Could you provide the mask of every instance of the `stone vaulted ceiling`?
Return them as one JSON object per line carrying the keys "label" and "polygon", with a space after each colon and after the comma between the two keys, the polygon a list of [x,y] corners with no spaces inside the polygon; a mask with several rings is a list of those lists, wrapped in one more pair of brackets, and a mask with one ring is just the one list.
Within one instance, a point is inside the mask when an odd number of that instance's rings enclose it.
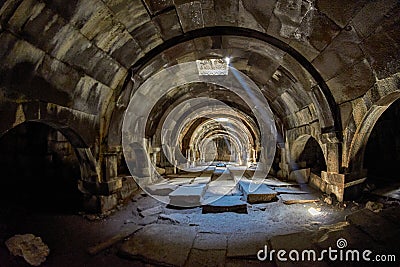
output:
{"label": "stone vaulted ceiling", "polygon": [[[302,134],[313,135],[322,145],[330,142],[342,144],[337,155],[340,167],[348,167],[352,148],[358,145],[353,136],[362,126],[372,107],[378,103],[390,104],[386,97],[399,89],[400,53],[400,4],[398,0],[358,1],[326,0],[175,0],[7,0],[0,2],[0,134],[26,120],[41,120],[66,133],[75,131],[82,139],[79,143],[90,148],[94,158],[101,163],[103,154],[119,146],[122,118],[130,98],[138,87],[160,70],[179,64],[207,58],[231,58],[231,66],[250,77],[263,93],[273,111],[278,130],[292,141]],[[147,133],[154,134],[163,115],[171,105],[178,105],[185,97],[214,96],[252,118],[249,107],[243,104],[238,97],[212,84],[187,84],[164,95],[153,109],[147,125]]]}

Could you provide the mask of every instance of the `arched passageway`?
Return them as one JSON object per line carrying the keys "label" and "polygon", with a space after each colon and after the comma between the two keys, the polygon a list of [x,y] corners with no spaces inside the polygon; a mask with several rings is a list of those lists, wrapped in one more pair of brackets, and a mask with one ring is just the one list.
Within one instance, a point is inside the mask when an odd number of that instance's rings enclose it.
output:
{"label": "arched passageway", "polygon": [[365,149],[363,163],[363,168],[367,170],[369,181],[374,182],[377,187],[400,182],[398,175],[398,167],[400,163],[400,102],[398,99],[386,109],[386,110],[379,118],[376,122],[371,132]]}
{"label": "arched passageway", "polygon": [[324,155],[320,145],[315,138],[309,135],[303,135],[296,139],[292,147],[291,153],[292,161],[292,165],[291,167],[293,170],[309,168],[311,173],[321,176],[321,171],[326,171],[327,167]]}
{"label": "arched passageway", "polygon": [[78,181],[80,177],[80,167],[72,145],[60,132],[44,124],[35,122],[25,122],[15,127],[4,134],[0,139],[0,166],[2,170],[2,175],[0,179],[0,188],[4,189],[0,195],[1,203],[7,207],[13,206],[34,211],[47,212],[75,212],[81,209],[82,199],[82,194],[78,188]]}

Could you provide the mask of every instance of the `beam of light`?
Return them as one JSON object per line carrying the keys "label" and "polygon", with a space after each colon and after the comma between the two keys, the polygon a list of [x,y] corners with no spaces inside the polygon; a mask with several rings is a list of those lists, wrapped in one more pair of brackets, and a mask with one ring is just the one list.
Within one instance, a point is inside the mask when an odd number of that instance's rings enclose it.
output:
{"label": "beam of light", "polygon": [[308,211],[312,216],[316,216],[321,214],[322,213],[318,210],[312,207],[308,209]]}
{"label": "beam of light", "polygon": [[229,57],[225,57],[225,61],[227,64],[228,66],[230,63],[231,58]]}
{"label": "beam of light", "polygon": [[213,120],[216,120],[214,121],[223,122],[227,122],[230,120],[227,118],[217,118]]}

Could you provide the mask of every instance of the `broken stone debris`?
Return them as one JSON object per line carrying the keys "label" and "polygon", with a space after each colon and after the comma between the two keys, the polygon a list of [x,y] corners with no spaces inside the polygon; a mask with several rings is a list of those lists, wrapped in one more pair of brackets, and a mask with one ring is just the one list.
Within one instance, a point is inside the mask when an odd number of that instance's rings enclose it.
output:
{"label": "broken stone debris", "polygon": [[383,210],[384,205],[381,203],[370,201],[369,200],[366,204],[365,208],[373,212],[378,213]]}
{"label": "broken stone debris", "polygon": [[142,217],[158,214],[162,212],[163,212],[163,207],[160,205],[158,206],[144,210],[140,211],[139,214]]}
{"label": "broken stone debris", "polygon": [[31,265],[35,266],[39,266],[46,261],[46,257],[48,256],[50,251],[48,247],[42,240],[40,237],[37,237],[32,234],[26,234],[22,235],[16,235],[8,239],[5,244],[12,255],[16,256],[20,256],[24,258],[26,262],[27,262]]}

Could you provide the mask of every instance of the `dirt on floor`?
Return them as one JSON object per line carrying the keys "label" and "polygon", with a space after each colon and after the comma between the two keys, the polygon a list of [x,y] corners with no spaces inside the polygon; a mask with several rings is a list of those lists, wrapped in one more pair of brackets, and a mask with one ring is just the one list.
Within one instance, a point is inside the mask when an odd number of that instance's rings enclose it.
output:
{"label": "dirt on floor", "polygon": [[[347,214],[359,208],[357,204],[347,204],[334,203],[330,205],[325,204],[322,194],[319,202],[315,203],[287,205],[283,204],[281,199],[270,203],[248,205],[248,214],[240,214],[231,212],[221,213],[203,214],[201,208],[181,209],[171,207],[159,202],[146,194],[138,193],[127,205],[119,207],[112,215],[104,218],[92,215],[37,212],[20,207],[5,206],[0,209],[0,266],[10,267],[19,266],[29,266],[22,258],[10,255],[4,244],[5,240],[16,234],[30,233],[40,237],[50,247],[50,254],[43,266],[136,266],[145,266],[144,262],[123,259],[117,255],[118,245],[124,238],[93,256],[88,254],[88,249],[112,238],[122,232],[128,235],[139,227],[151,224],[171,224],[196,227],[198,231],[225,234],[246,234],[251,235],[258,232],[267,233],[271,236],[316,229],[322,225],[331,224],[342,221]],[[309,208],[313,208],[318,211],[317,215],[310,214]]]}

